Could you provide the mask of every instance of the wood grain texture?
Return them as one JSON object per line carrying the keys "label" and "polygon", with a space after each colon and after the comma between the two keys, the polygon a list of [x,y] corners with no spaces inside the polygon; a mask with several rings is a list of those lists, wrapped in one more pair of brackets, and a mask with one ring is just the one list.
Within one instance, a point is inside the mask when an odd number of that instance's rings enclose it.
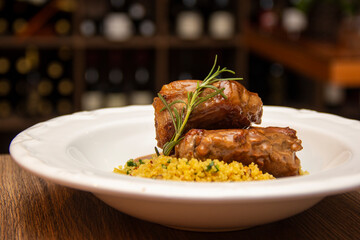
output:
{"label": "wood grain texture", "polygon": [[76,190],[60,186],[41,179],[23,170],[6,155],[0,155],[0,239],[150,239],[211,239],[313,239],[360,239],[360,191],[328,197],[312,208],[296,216],[277,222],[240,231],[217,233],[207,233],[191,232],[172,229],[159,225],[136,219],[111,208],[99,200],[90,193]]}

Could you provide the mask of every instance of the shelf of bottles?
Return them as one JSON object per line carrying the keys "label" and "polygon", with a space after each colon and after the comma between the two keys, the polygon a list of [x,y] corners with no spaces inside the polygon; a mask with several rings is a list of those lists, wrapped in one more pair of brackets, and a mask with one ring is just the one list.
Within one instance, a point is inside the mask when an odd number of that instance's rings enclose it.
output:
{"label": "shelf of bottles", "polygon": [[[45,119],[53,116],[65,114],[73,112],[74,108],[73,103],[74,95],[73,66],[73,51],[72,47],[59,41],[53,46],[47,44],[45,48],[35,41],[25,42],[32,34],[36,34],[36,38],[60,38],[69,37],[72,32],[72,15],[68,4],[62,4],[60,11],[52,12],[53,7],[51,2],[38,0],[20,1],[10,1],[0,0],[0,38],[1,42],[0,49],[0,120],[9,120],[4,123],[17,124],[19,119]],[[6,124],[2,124],[1,129],[13,129]],[[20,127],[26,127],[26,124],[20,121]]]}
{"label": "shelf of bottles", "polygon": [[184,0],[180,1],[170,1],[169,12],[170,34],[184,40],[196,40],[205,37],[209,37],[215,40],[227,40],[231,39],[236,35],[237,23],[235,16],[237,8],[236,6],[237,2],[229,0]]}
{"label": "shelf of bottles", "polygon": [[72,70],[71,49],[67,47],[63,47],[44,51],[31,46],[24,49],[17,49],[3,50],[0,59],[0,118],[7,118],[16,115],[22,117],[28,118],[42,117],[66,114],[73,111],[73,99],[74,85],[72,79]]}
{"label": "shelf of bottles", "polygon": [[72,11],[74,10],[75,6],[73,1],[63,1],[62,4],[55,4],[56,1],[39,0],[35,0],[19,1],[21,0],[10,1],[0,0],[0,36],[6,39],[6,37],[17,37],[8,39],[13,40],[17,38],[24,40],[27,37],[33,36],[40,37],[64,37],[72,35]]}
{"label": "shelf of bottles", "polygon": [[153,64],[154,60],[154,50],[113,50],[109,51],[99,50],[88,50],[86,53],[86,65],[84,74],[85,84],[85,89],[82,98],[82,109],[89,110],[106,107],[117,107],[126,105],[149,104],[152,102],[154,95],[154,68]]}
{"label": "shelf of bottles", "polygon": [[[221,65],[233,69],[237,67],[236,53],[239,46],[237,40],[239,25],[236,13],[239,3],[234,0],[115,0],[100,1],[96,0],[25,0],[6,1],[0,0],[0,121],[10,123],[14,117],[27,121],[27,124],[19,125],[19,129],[26,127],[35,121],[80,110],[90,110],[106,107],[117,107],[132,104],[150,104],[159,88],[159,82],[164,83],[179,79],[192,78],[202,79],[212,65],[216,53]],[[7,130],[6,124],[1,124],[0,130]]]}
{"label": "shelf of bottles", "polygon": [[82,8],[81,19],[79,26],[80,34],[84,37],[89,38],[89,40],[96,39],[97,37],[104,38],[110,41],[121,42],[132,39],[133,37],[140,36],[146,38],[155,36],[156,32],[156,25],[155,21],[156,9],[156,5],[154,0],[148,1],[140,0],[142,1],[135,1],[116,0],[102,1],[91,0],[83,2]]}

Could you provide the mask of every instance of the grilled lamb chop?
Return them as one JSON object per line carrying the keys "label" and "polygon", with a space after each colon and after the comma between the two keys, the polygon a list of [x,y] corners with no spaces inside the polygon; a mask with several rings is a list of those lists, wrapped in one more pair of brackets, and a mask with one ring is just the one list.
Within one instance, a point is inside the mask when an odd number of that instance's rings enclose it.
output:
{"label": "grilled lamb chop", "polygon": [[302,149],[301,142],[296,135],[296,131],[290,128],[270,127],[263,128],[257,127],[252,127],[248,129],[203,130],[197,129],[193,129],[188,132],[185,137],[175,148],[175,157],[191,159],[193,157],[201,160],[212,159],[217,159],[229,163],[233,161],[237,161],[247,165],[253,162],[257,164],[262,171],[267,172],[276,177],[281,177],[299,175],[300,166],[300,162],[295,153]]}
{"label": "grilled lamb chop", "polygon": [[[193,128],[210,129],[243,128],[249,127],[251,123],[261,123],[262,111],[262,102],[259,96],[255,93],[250,92],[242,85],[235,81],[220,81],[212,84],[220,89],[224,87],[224,93],[227,97],[227,100],[220,94],[199,105],[192,113],[184,131],[184,133]],[[167,110],[160,112],[164,105],[160,99],[156,96],[153,103],[155,110],[155,118],[156,138],[158,147],[163,148],[163,145],[170,140],[174,133],[174,125]],[[175,81],[163,86],[160,93],[169,104],[176,100],[182,100],[187,101],[187,93],[196,89],[198,80],[182,80],[180,81]],[[201,96],[205,96],[215,90],[205,88]],[[180,112],[184,104],[177,103],[173,105]]]}

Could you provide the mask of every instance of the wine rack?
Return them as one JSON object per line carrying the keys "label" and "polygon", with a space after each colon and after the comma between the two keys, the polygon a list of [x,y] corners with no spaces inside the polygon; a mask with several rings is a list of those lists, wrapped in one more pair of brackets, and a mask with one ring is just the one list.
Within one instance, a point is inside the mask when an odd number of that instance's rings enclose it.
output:
{"label": "wine rack", "polygon": [[[162,85],[174,80],[188,78],[204,78],[213,62],[214,56],[218,54],[220,64],[236,71],[242,77],[246,77],[246,52],[242,42],[241,27],[246,15],[248,4],[242,1],[226,0],[171,1],[167,0],[112,0],[104,1],[88,0],[10,1],[0,0],[0,86],[0,132],[7,138],[36,123],[53,117],[78,111],[107,107],[114,107],[132,104],[149,104]],[[222,29],[217,26],[210,27],[211,19],[216,17],[230,24],[228,28]],[[196,30],[185,26],[187,21],[196,25],[199,18],[201,23]],[[1,137],[0,144],[9,143],[9,139]]]}

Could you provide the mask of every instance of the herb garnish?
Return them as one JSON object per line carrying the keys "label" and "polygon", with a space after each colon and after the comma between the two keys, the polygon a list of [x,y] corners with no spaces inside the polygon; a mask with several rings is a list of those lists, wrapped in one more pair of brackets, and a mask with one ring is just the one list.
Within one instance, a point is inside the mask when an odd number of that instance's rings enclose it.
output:
{"label": "herb garnish", "polygon": [[[217,96],[219,94],[226,99],[227,99],[226,95],[223,92],[225,88],[220,89],[211,84],[219,81],[234,80],[242,80],[242,78],[216,78],[221,74],[225,72],[235,74],[235,72],[226,68],[227,67],[222,68],[221,69],[219,65],[214,73],[217,61],[217,56],[215,56],[215,60],[213,66],[211,70],[207,76],[202,82],[198,80],[196,89],[192,92],[187,92],[187,102],[180,100],[176,100],[168,104],[165,99],[159,92],[158,96],[163,103],[165,107],[159,111],[162,111],[166,109],[169,113],[175,128],[175,132],[170,141],[164,144],[163,149],[163,154],[167,156],[171,153],[173,148],[183,139],[183,132],[191,114],[194,109],[202,103],[213,97]],[[213,89],[213,92],[205,96],[199,96],[205,88]],[[174,106],[172,109],[172,106],[177,103],[181,103],[184,105],[180,112]]]}
{"label": "herb garnish", "polygon": [[206,168],[206,171],[210,171],[214,165],[214,163],[212,160]]}
{"label": "herb garnish", "polygon": [[133,159],[129,159],[131,160],[128,160],[126,164],[127,164],[128,167],[136,167],[137,166]]}
{"label": "herb garnish", "polygon": [[206,166],[205,171],[210,172],[213,168],[213,167],[215,168],[214,172],[216,173],[220,170],[219,165],[214,163],[214,161],[211,161],[207,167]]}

